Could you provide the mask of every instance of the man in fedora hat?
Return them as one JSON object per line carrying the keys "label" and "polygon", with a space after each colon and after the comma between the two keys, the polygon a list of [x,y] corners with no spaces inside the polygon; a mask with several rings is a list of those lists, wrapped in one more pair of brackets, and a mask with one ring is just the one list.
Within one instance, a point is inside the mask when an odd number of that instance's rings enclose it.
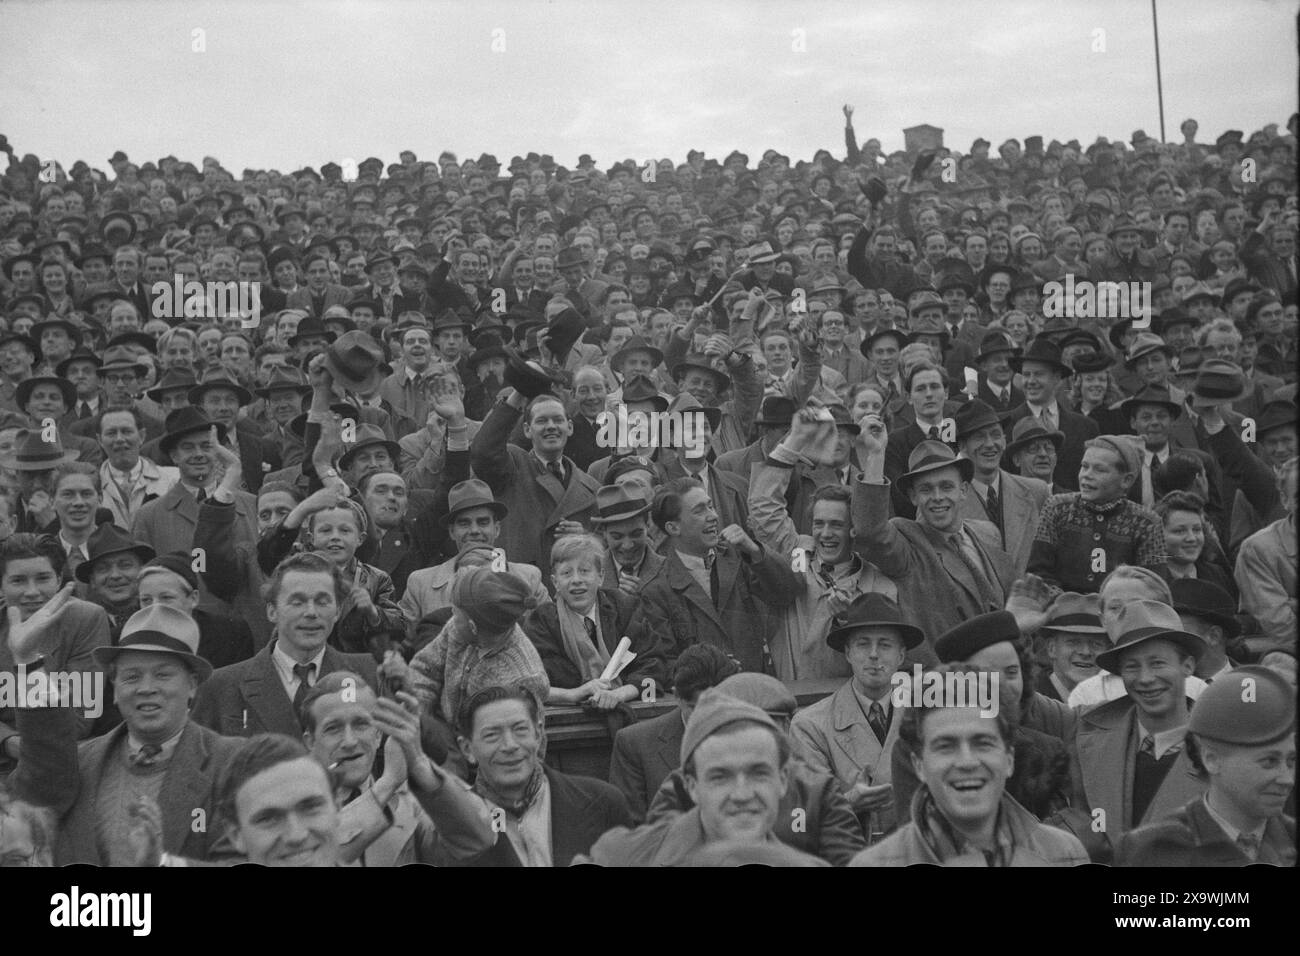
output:
{"label": "man in fedora hat", "polygon": [[[668,415],[681,414],[681,429],[679,433],[675,421],[669,438],[663,438],[659,458],[660,469],[664,482],[683,477],[694,477],[702,483],[724,525],[735,524],[745,527],[748,523],[748,477],[734,472],[720,471],[708,458],[708,451],[721,419],[721,412],[718,408],[701,407],[690,392],[678,394],[669,406]],[[693,421],[695,432],[687,431],[687,421]]]}
{"label": "man in fedora hat", "polygon": [[1273,671],[1257,665],[1229,670],[1199,697],[1187,727],[1187,748],[1192,766],[1208,780],[1207,791],[1161,819],[1125,833],[1116,847],[1114,862],[1118,866],[1230,867],[1256,863],[1293,867],[1296,863],[1296,822],[1283,811],[1295,787],[1296,715],[1294,688]]}
{"label": "man in fedora hat", "polygon": [[[537,392],[531,399],[514,387],[493,408],[471,444],[471,465],[475,474],[488,483],[497,499],[515,516],[503,529],[501,544],[510,558],[532,564],[549,574],[549,553],[556,536],[584,531],[583,523],[593,512],[598,481],[580,469],[564,452],[574,428],[562,400],[544,391],[545,384],[534,380],[531,386],[518,379],[519,384]],[[524,418],[524,436],[530,446],[527,451],[507,442],[521,414]],[[534,376],[544,373],[534,368]]]}
{"label": "man in fedora hat", "polygon": [[974,399],[961,407],[954,418],[956,443],[960,454],[974,463],[971,492],[962,503],[961,512],[965,519],[990,521],[998,530],[1003,548],[1012,558],[1016,576],[1022,575],[1028,562],[1040,512],[1051,492],[1047,482],[1010,473],[1002,468],[1006,443],[1003,421],[993,409],[979,399]]}
{"label": "man in fedora hat", "polygon": [[1038,636],[1051,668],[1041,668],[1035,690],[1050,699],[1066,702],[1075,686],[1099,673],[1096,657],[1111,646],[1107,633],[1101,622],[1099,597],[1095,594],[1083,595],[1062,591],[1051,602],[1046,611],[1046,617],[1039,629]]}
{"label": "man in fedora hat", "polygon": [[893,706],[893,674],[902,669],[907,652],[921,646],[925,638],[920,629],[905,622],[897,603],[887,594],[868,591],[858,594],[830,624],[823,641],[842,658],[850,676],[834,694],[795,714],[791,733],[803,746],[809,766],[819,772],[833,774],[840,782],[853,809],[873,837],[892,831],[895,819],[891,781],[891,756],[903,715]]}
{"label": "man in fedora hat", "polygon": [[1238,666],[1228,655],[1229,647],[1241,633],[1236,604],[1227,591],[1210,581],[1198,578],[1180,578],[1173,581],[1170,586],[1174,607],[1181,619],[1184,629],[1201,637],[1205,646],[1197,665],[1196,676],[1209,683]]}
{"label": "man in fedora hat", "polygon": [[[475,478],[468,478],[453,485],[447,493],[447,511],[441,518],[456,555],[438,565],[415,570],[409,575],[398,605],[412,630],[432,613],[449,605],[451,588],[463,556],[468,550],[485,549],[491,553],[496,547],[509,509],[495,498],[485,481]],[[550,600],[541,572],[535,565],[510,560],[505,555],[503,568],[523,580],[539,603]]]}
{"label": "man in fedora hat", "polygon": [[[153,403],[138,396],[139,389],[149,373],[149,366],[138,359],[129,346],[117,345],[104,350],[98,372],[98,377],[103,387],[103,393],[99,408],[101,413],[108,408],[135,408],[140,412],[144,422],[144,430],[149,438],[160,436],[163,431],[163,421],[149,410]],[[85,437],[95,437],[98,430],[98,420],[93,418],[79,418],[77,422],[69,426],[69,432]]]}
{"label": "man in fedora hat", "polygon": [[746,447],[729,451],[717,457],[715,464],[717,469],[734,473],[744,478],[748,478],[753,465],[764,461],[772,451],[789,433],[797,405],[793,399],[783,395],[769,395],[764,397],[754,423],[758,428],[758,438]]}
{"label": "man in fedora hat", "polygon": [[65,378],[49,375],[29,377],[18,385],[15,395],[16,402],[20,410],[25,413],[35,429],[43,429],[53,422],[60,430],[64,445],[70,450],[78,452],[78,459],[97,466],[103,459],[103,453],[93,438],[76,435],[65,429],[67,413],[76,404],[76,387]]}
{"label": "man in fedora hat", "polygon": [[[949,407],[946,403],[948,375],[938,363],[932,360],[924,360],[908,366],[903,377],[904,393],[907,397],[911,420],[904,422],[903,416],[895,416],[892,432],[889,436],[885,460],[885,475],[894,482],[906,469],[908,456],[923,441],[944,441],[952,438],[953,434],[947,427],[945,416]],[[915,514],[913,506],[896,486],[893,496],[894,514],[910,518]]]}
{"label": "man in fedora hat", "polygon": [[40,360],[39,346],[27,335],[14,332],[0,333],[0,409],[20,410],[16,398],[16,387],[32,375]]}
{"label": "man in fedora hat", "polygon": [[291,423],[303,412],[303,400],[312,390],[301,370],[288,365],[274,365],[264,383],[252,390],[262,401],[264,420],[263,443],[279,449],[282,461],[290,465],[301,461],[303,451],[302,438],[290,428]]}
{"label": "man in fedora hat", "polygon": [[[77,746],[73,740],[59,740],[59,747],[77,747],[71,762],[63,761],[59,789],[76,796],[61,814],[55,857],[57,864],[139,865],[139,850],[133,838],[138,815],[150,812],[138,803],[142,797],[156,806],[163,852],[206,861],[220,855],[220,827],[191,827],[196,810],[215,821],[217,781],[242,742],[219,736],[190,720],[190,706],[200,685],[212,674],[211,665],[197,654],[200,630],[187,613],[159,603],[136,613],[125,623],[118,645],[98,648],[94,656],[108,673],[124,722],[111,732]],[[22,648],[25,657],[39,654],[47,640],[39,636]],[[110,801],[118,810],[105,816]]]}
{"label": "man in fedora hat", "polygon": [[[14,434],[12,450],[0,455],[0,467],[14,474],[18,494],[14,506],[18,531],[42,531],[54,521],[53,499],[55,470],[61,466],[77,461],[79,457],[78,452],[65,449],[57,434],[53,436],[54,441],[45,441],[50,436],[42,429],[19,428]],[[20,425],[23,419],[16,419]]]}
{"label": "man in fedora hat", "polygon": [[[1064,441],[1064,434],[1058,431],[1048,432],[1034,416],[1027,416],[1015,422],[1004,455],[1006,461],[1017,475],[1027,478],[1034,478],[1049,484],[1052,494],[1066,493],[1067,489],[1054,483],[1054,475],[1058,460],[1059,451]],[[1010,419],[1004,419],[1004,428]]]}
{"label": "man in fedora hat", "polygon": [[190,389],[188,396],[190,404],[201,411],[209,421],[225,426],[227,436],[240,457],[247,488],[254,496],[260,487],[265,474],[281,467],[281,449],[272,443],[262,440],[255,425],[240,416],[240,411],[253,401],[253,394],[238,382],[225,368],[218,367],[207,370],[197,384]]}
{"label": "man in fedora hat", "polygon": [[1249,447],[1241,440],[1242,428],[1231,421],[1230,412],[1207,399],[1197,409],[1206,438],[1205,447],[1221,467],[1226,491],[1230,491],[1230,531],[1225,545],[1231,550],[1267,524],[1286,516],[1287,510],[1278,493],[1277,476],[1280,468],[1297,455],[1297,411],[1293,402],[1277,400],[1267,403],[1255,421],[1254,448]]}
{"label": "man in fedora hat", "polygon": [[666,560],[651,545],[651,501],[635,487],[613,484],[600,487],[596,493],[596,512],[590,521],[603,539],[607,550],[603,570],[602,587],[619,588],[629,594],[638,594],[642,585],[654,576]]}
{"label": "man in fedora hat", "polygon": [[1126,695],[1081,714],[1072,750],[1086,807],[1103,824],[1100,833],[1111,848],[1126,832],[1146,823],[1157,821],[1205,792],[1206,780],[1196,775],[1185,746],[1189,711],[1186,684],[1205,648],[1201,638],[1183,629],[1178,613],[1162,602],[1140,599],[1121,607],[1116,623],[1117,639],[1114,646],[1096,657],[1099,666],[1123,679]]}
{"label": "man in fedora hat", "polygon": [[973,361],[979,373],[979,383],[976,397],[987,404],[1002,416],[1021,405],[1025,400],[1023,391],[1014,385],[1014,374],[1009,359],[1022,353],[1002,331],[992,331],[982,337]]}
{"label": "man in fedora hat", "polygon": [[1054,483],[1072,490],[1079,488],[1079,472],[1085,442],[1100,433],[1097,422],[1060,404],[1057,398],[1059,383],[1073,375],[1073,370],[1061,360],[1059,347],[1038,337],[1030,345],[1023,355],[1015,355],[1009,360],[1012,370],[1023,376],[1025,403],[1012,410],[1006,418],[1011,425],[1026,417],[1034,417],[1049,434],[1058,431],[1064,435],[1054,476]]}
{"label": "man in fedora hat", "polygon": [[[899,585],[899,604],[908,620],[920,626],[926,638],[946,632],[963,619],[1002,608],[1014,577],[1012,558],[1001,547],[1001,538],[995,526],[985,520],[967,521],[960,511],[974,473],[973,461],[957,457],[950,447],[938,441],[923,440],[910,454],[906,471],[897,478],[900,489],[914,507],[917,518],[889,517],[890,480],[885,479],[883,426],[878,417],[868,416],[857,442],[863,472],[861,480],[853,484],[853,525],[856,550]],[[933,650],[927,642],[912,652],[916,661],[926,665],[934,662]],[[937,603],[933,597],[936,587],[947,587],[946,600]]]}

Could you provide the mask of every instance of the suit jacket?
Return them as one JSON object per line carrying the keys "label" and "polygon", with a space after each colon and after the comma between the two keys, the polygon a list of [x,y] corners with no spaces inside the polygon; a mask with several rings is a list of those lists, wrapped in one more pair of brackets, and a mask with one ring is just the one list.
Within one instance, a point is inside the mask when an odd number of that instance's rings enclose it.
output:
{"label": "suit jacket", "polygon": [[986,377],[981,374],[976,397],[987,404],[1001,415],[1005,414],[1025,403],[1024,393],[1013,385],[1009,386],[1010,390],[1009,400],[1005,405],[995,394]]}
{"label": "suit jacket", "polygon": [[[928,642],[909,652],[909,658],[927,666],[936,662],[930,642],[961,622],[990,611],[1003,609],[1001,599],[994,608],[982,600],[977,585],[965,561],[929,527],[910,519],[888,517],[889,486],[858,481],[852,489],[855,546],[864,561],[871,561],[881,572],[897,583],[900,608],[906,620],[922,628]],[[1016,577],[1012,557],[1002,550],[997,529],[985,521],[967,521],[964,526],[971,532],[991,574],[990,585],[1001,590],[1004,599]],[[945,600],[936,600],[936,594],[942,594]]]}
{"label": "suit jacket", "polygon": [[724,453],[718,456],[713,463],[717,470],[736,474],[748,480],[753,465],[765,461],[767,456],[762,447],[761,438],[744,447],[735,449]]}
{"label": "suit jacket", "polygon": [[824,368],[829,368],[841,375],[850,385],[865,379],[870,372],[870,364],[864,356],[855,348],[850,347],[846,344],[837,355],[831,355],[823,348],[821,354],[821,362]]}
{"label": "suit jacket", "polygon": [[163,467],[146,457],[142,457],[143,466],[141,478],[131,490],[129,501],[125,500],[119,488],[112,479],[107,463],[101,464],[99,469],[102,491],[102,504],[113,514],[113,523],[122,528],[131,528],[135,516],[143,505],[162,496],[179,480],[179,470],[173,467]]}
{"label": "suit jacket", "polygon": [[[218,821],[217,785],[226,767],[245,742],[219,735],[190,719],[183,731],[164,776],[158,802],[162,817],[163,851],[201,861],[211,857],[224,832]],[[56,866],[77,863],[104,865],[98,847],[96,803],[106,759],[126,744],[127,728],[123,724],[109,734],[83,742],[78,749],[77,779],[67,781],[67,789],[76,791],[76,799],[59,825],[55,854]],[[202,810],[207,825],[195,828],[195,810]]]}
{"label": "suit jacket", "polygon": [[[598,613],[602,641],[607,652],[612,655],[623,636],[631,640],[631,649],[637,656],[620,675],[621,684],[642,688],[646,680],[652,681],[657,693],[667,690],[669,676],[667,671],[664,648],[656,635],[646,629],[644,619],[636,614],[637,600],[617,589],[600,588],[597,597]],[[566,689],[579,687],[590,679],[566,653],[561,630],[558,605],[549,602],[532,610],[520,623],[525,633],[535,646],[545,668],[552,687]]]}
{"label": "suit jacket", "polygon": [[[551,854],[553,867],[568,867],[577,855],[586,855],[598,838],[609,829],[633,824],[632,814],[622,793],[611,784],[589,777],[565,774],[546,766],[544,770],[550,789],[551,817]],[[462,865],[478,867],[517,867],[523,865],[505,832],[500,832],[492,849]]]}
{"label": "suit jacket", "polygon": [[[1059,420],[1058,429],[1066,436],[1058,455],[1058,461],[1053,476],[1056,483],[1072,491],[1078,491],[1078,476],[1084,452],[1084,443],[1099,434],[1098,421],[1073,411],[1058,403],[1057,407]],[[1017,421],[1032,414],[1026,402],[1007,415],[1006,426],[1009,432]]]}
{"label": "suit jacket", "polygon": [[509,508],[509,517],[503,522],[499,544],[510,559],[536,565],[546,577],[550,571],[550,552],[555,539],[554,526],[563,519],[587,523],[594,511],[598,483],[569,460],[568,485],[562,485],[531,452],[508,444],[508,434],[521,413],[504,403],[498,403],[488,415],[471,445],[471,464],[475,474],[491,487],[496,498]]}
{"label": "suit jacket", "polygon": [[1211,816],[1202,797],[1197,797],[1162,820],[1142,826],[1123,835],[1116,846],[1114,866],[1155,867],[1241,867],[1257,863],[1293,868],[1296,864],[1296,820],[1285,815],[1267,820],[1257,860],[1251,861]]}
{"label": "suit jacket", "polygon": [[[239,448],[244,488],[255,496],[270,472],[281,470],[281,450],[272,442],[264,442],[258,433],[258,429],[252,422],[242,421],[237,424],[236,433]],[[170,461],[161,452],[158,437],[143,445],[141,455],[162,466],[170,466]]]}
{"label": "suit jacket", "polygon": [[1084,796],[1084,809],[1092,813],[1100,809],[1104,812],[1105,827],[1102,833],[1112,846],[1125,833],[1141,825],[1161,820],[1205,791],[1208,780],[1196,774],[1186,748],[1180,751],[1141,820],[1132,820],[1132,791],[1136,755],[1136,709],[1132,700],[1127,696],[1101,705],[1080,715],[1071,751],[1072,765],[1079,777],[1074,790]]}
{"label": "suit jacket", "polygon": [[287,295],[285,308],[305,311],[305,312],[319,319],[326,310],[337,305],[346,306],[352,297],[352,290],[347,287],[330,283],[326,285],[323,294],[324,300],[322,308],[318,311],[315,307],[313,301],[313,294],[307,286],[301,286],[293,292]]}
{"label": "suit jacket", "polygon": [[[929,440],[928,431],[915,421],[914,414],[909,423],[890,431],[886,444],[884,474],[891,484],[890,496],[894,515],[906,518],[914,518],[916,513],[915,508],[909,499],[899,488],[897,484],[898,478],[907,471],[908,460],[911,453],[922,441]],[[905,411],[913,412],[909,404]],[[942,436],[942,424],[939,432]],[[945,407],[945,418],[948,413]]]}
{"label": "suit jacket", "polygon": [[[1039,513],[1050,494],[1050,487],[1039,479],[1024,477],[1002,470],[1001,475],[1000,505],[1002,516],[1002,548],[1012,557],[1016,576],[1023,575],[1029,560],[1030,552],[1037,529]],[[959,509],[963,519],[993,522],[976,489],[972,486]]]}
{"label": "suit jacket", "polygon": [[1257,281],[1264,287],[1272,289],[1285,300],[1288,296],[1294,296],[1297,291],[1297,279],[1294,271],[1296,267],[1294,258],[1289,262],[1276,255],[1267,245],[1264,236],[1254,229],[1246,238],[1241,249],[1240,256],[1247,269],[1249,276]]}
{"label": "suit jacket", "polygon": [[[645,555],[639,571],[638,576],[642,584],[651,579],[664,563],[666,559],[648,543]],[[602,588],[619,588],[619,570],[613,558],[612,554],[607,551],[604,566],[604,573],[602,581]]]}
{"label": "suit jacket", "polygon": [[686,725],[680,709],[674,709],[664,714],[620,729],[614,736],[608,780],[625,795],[636,822],[644,822],[649,807],[664,780],[680,765],[680,748]]}
{"label": "suit jacket", "polygon": [[380,385],[379,394],[382,400],[388,403],[395,437],[400,439],[424,426],[428,418],[429,408],[428,398],[423,386],[419,381],[411,380],[404,370],[395,372],[384,378]]}
{"label": "suit jacket", "polygon": [[[191,715],[197,723],[228,736],[245,737],[268,732],[286,734],[297,739],[302,735],[302,729],[272,659],[273,641],[249,659],[217,670],[200,687]],[[317,679],[336,671],[351,671],[363,677],[373,688],[377,687],[375,663],[369,654],[345,654],[326,646]]]}
{"label": "suit jacket", "polygon": [[[808,766],[814,771],[831,774],[847,789],[862,780],[864,769],[871,786],[892,782],[891,756],[904,716],[899,709],[891,709],[888,729],[883,745],[872,729],[853,689],[850,678],[831,696],[797,712],[791,726],[791,735],[801,743]],[[872,830],[888,833],[895,825],[896,813],[893,806],[873,812]]]}
{"label": "suit jacket", "polygon": [[686,646],[710,642],[738,660],[745,671],[765,672],[771,669],[766,643],[780,616],[780,609],[794,600],[799,581],[791,570],[788,557],[764,550],[760,559],[751,563],[732,548],[718,552],[715,565],[718,582],[716,603],[703,589],[683,563],[677,551],[670,547],[665,564],[641,589],[641,609],[652,631],[668,644],[667,656],[669,669]]}
{"label": "suit jacket", "polygon": [[598,427],[587,419],[583,414],[575,409],[571,414],[574,428],[565,448],[565,452],[581,470],[587,471],[593,462],[607,454],[608,449],[603,448],[597,443]]}

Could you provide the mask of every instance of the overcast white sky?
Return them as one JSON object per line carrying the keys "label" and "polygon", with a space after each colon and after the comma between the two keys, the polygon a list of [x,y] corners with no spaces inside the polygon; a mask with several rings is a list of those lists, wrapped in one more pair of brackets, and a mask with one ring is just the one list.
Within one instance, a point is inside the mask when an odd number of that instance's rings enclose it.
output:
{"label": "overcast white sky", "polygon": [[[17,151],[107,168],[107,158],[120,147],[137,163],[171,153],[193,161],[213,154],[237,175],[244,166],[289,168],[374,154],[391,163],[405,147],[430,160],[442,149],[508,158],[535,149],[571,166],[587,151],[603,166],[624,158],[670,157],[679,162],[695,146],[718,158],[739,147],[755,161],[767,146],[804,159],[823,146],[843,156],[841,103],[853,102],[859,139],[877,135],[888,150],[902,147],[902,128],[926,122],[946,129],[945,144],[964,151],[978,134],[994,141],[1037,133],[1051,139],[1129,138],[1138,127],[1160,136],[1149,0],[892,0],[829,2],[754,0],[480,0],[454,3],[389,0],[186,2],[167,0],[7,1],[0,6],[0,125]],[[1250,132],[1272,121],[1282,126],[1297,107],[1297,0],[1158,0],[1167,136],[1176,140],[1181,119],[1197,117],[1204,142],[1230,127]],[[206,52],[192,52],[194,30],[203,30]]]}

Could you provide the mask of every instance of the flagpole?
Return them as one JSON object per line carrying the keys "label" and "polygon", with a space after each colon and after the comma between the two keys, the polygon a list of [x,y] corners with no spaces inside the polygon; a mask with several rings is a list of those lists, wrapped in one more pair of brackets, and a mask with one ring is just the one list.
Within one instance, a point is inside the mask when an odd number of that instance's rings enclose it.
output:
{"label": "flagpole", "polygon": [[1162,143],[1166,141],[1165,120],[1163,96],[1157,10],[1156,0],[1151,0],[1156,71],[1161,140]]}

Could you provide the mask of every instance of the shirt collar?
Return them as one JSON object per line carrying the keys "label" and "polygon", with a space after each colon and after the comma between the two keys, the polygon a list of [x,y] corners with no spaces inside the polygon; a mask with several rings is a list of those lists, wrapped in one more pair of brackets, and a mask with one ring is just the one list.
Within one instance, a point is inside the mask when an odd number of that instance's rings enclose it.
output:
{"label": "shirt collar", "polygon": [[[156,759],[167,762],[173,756],[186,725],[182,725],[181,730],[160,745],[161,750]],[[146,745],[128,731],[127,745],[128,749],[128,757],[135,758]]]}
{"label": "shirt collar", "polygon": [[[1203,797],[1203,803],[1206,810],[1212,819],[1225,833],[1231,842],[1236,843],[1243,832],[1215,810],[1209,800],[1208,791]],[[1267,821],[1250,831],[1247,831],[1249,835],[1255,837],[1261,844]]]}
{"label": "shirt collar", "polygon": [[86,543],[75,545],[68,541],[60,530],[59,537],[59,541],[66,553],[70,553],[75,549],[82,555],[83,559],[89,560],[88,549]]}
{"label": "shirt collar", "polygon": [[[284,678],[292,679],[296,676],[293,669],[299,664],[297,660],[289,656],[282,648],[277,639],[272,654],[273,661]],[[327,647],[323,646],[319,652],[306,663],[314,666],[314,676],[317,681],[322,675],[323,658]]]}
{"label": "shirt collar", "polygon": [[1139,743],[1147,736],[1152,736],[1154,743],[1154,755],[1157,760],[1162,758],[1173,749],[1178,748],[1183,744],[1187,731],[1187,724],[1168,730],[1154,733],[1148,730],[1139,721],[1136,723]]}

